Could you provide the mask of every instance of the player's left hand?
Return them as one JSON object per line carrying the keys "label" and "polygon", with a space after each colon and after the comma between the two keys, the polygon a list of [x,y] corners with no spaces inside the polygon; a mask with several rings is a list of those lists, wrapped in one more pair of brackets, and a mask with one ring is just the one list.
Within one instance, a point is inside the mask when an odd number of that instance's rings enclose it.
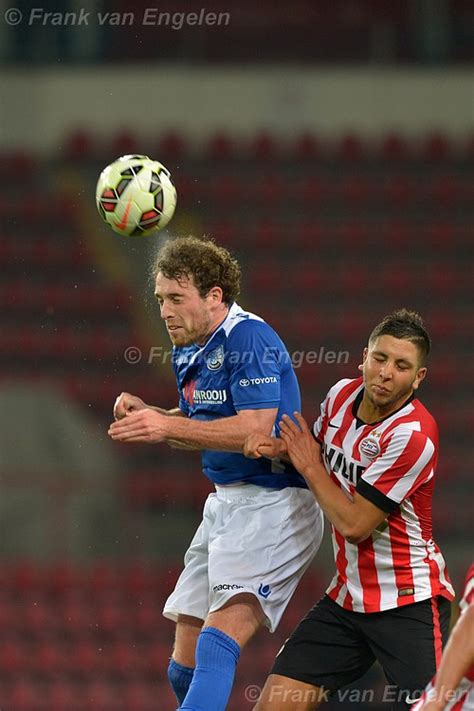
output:
{"label": "player's left hand", "polygon": [[295,423],[288,415],[284,415],[279,424],[280,428],[280,436],[285,441],[288,453],[292,463],[301,474],[305,476],[314,464],[319,463],[321,456],[321,448],[314,438],[310,430],[306,421],[300,413],[295,412],[294,416],[297,422]]}
{"label": "player's left hand", "polygon": [[113,440],[129,443],[141,442],[148,443],[156,443],[165,441],[169,434],[169,430],[170,418],[151,409],[144,409],[139,411],[127,412],[126,416],[122,419],[112,423],[109,428],[108,433]]}

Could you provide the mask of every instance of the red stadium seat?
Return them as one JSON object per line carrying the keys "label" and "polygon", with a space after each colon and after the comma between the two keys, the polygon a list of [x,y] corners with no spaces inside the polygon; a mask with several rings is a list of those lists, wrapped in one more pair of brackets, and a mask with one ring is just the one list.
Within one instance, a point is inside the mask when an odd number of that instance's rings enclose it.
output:
{"label": "red stadium seat", "polygon": [[66,158],[73,160],[86,160],[90,159],[94,151],[94,141],[91,135],[87,130],[81,129],[77,129],[69,134],[66,138],[64,152]]}
{"label": "red stadium seat", "polygon": [[420,190],[420,186],[414,181],[407,176],[402,174],[390,174],[386,180],[382,185],[382,193],[385,200],[392,206],[399,209],[405,207],[414,202]]}
{"label": "red stadium seat", "polygon": [[41,702],[41,690],[39,686],[32,681],[20,676],[14,680],[9,691],[2,701],[2,706],[4,703],[6,709],[14,711],[31,711],[36,710]]}
{"label": "red stadium seat", "polygon": [[53,681],[46,689],[45,697],[49,711],[77,711],[84,708],[81,690],[81,686],[62,678]]}
{"label": "red stadium seat", "polygon": [[424,144],[424,157],[428,159],[434,161],[444,160],[448,158],[452,152],[452,147],[448,136],[440,132],[434,132],[429,135]]}
{"label": "red stadium seat", "polygon": [[254,234],[255,238],[254,246],[259,249],[270,250],[284,245],[285,241],[285,229],[279,223],[272,219],[267,219],[256,222]]}
{"label": "red stadium seat", "polygon": [[397,133],[393,132],[388,134],[383,138],[381,146],[381,157],[386,160],[393,161],[404,160],[408,158],[410,153],[408,144],[404,137]]}
{"label": "red stadium seat", "polygon": [[110,148],[110,152],[114,159],[127,154],[143,154],[145,153],[138,138],[132,131],[126,129],[117,132],[113,137]]}
{"label": "red stadium seat", "polygon": [[362,140],[357,134],[352,133],[344,134],[339,141],[337,151],[338,157],[345,161],[351,161],[360,160],[364,155],[364,148]]}
{"label": "red stadium seat", "polygon": [[157,156],[159,156],[159,160],[167,161],[171,161],[169,168],[171,170],[179,159],[185,155],[187,148],[185,139],[182,135],[175,131],[168,131],[161,136],[157,148]]}
{"label": "red stadium seat", "polygon": [[220,174],[212,175],[208,184],[210,202],[222,206],[223,208],[236,207],[242,203],[245,193],[245,184],[237,176],[227,173],[223,175]]}
{"label": "red stadium seat", "polygon": [[7,638],[0,641],[0,669],[3,674],[7,674],[12,678],[20,678],[22,674],[27,668],[29,663],[30,653],[28,648],[23,641],[13,638],[9,639]]}
{"label": "red stadium seat", "polygon": [[374,203],[378,196],[378,183],[367,178],[362,174],[354,174],[343,178],[339,184],[340,197],[341,201],[355,207],[360,207],[369,202]]}
{"label": "red stadium seat", "polygon": [[426,189],[427,198],[433,202],[435,207],[451,207],[463,199],[463,186],[459,183],[454,175],[442,174],[433,177],[428,183]]}
{"label": "red stadium seat", "polygon": [[295,157],[297,160],[312,159],[316,159],[321,156],[322,148],[319,141],[315,135],[310,133],[304,133],[296,138],[294,150],[295,152]]}
{"label": "red stadium seat", "polygon": [[210,158],[214,160],[227,160],[234,156],[234,143],[231,137],[224,132],[218,132],[211,137],[209,141],[207,151]]}
{"label": "red stadium seat", "polygon": [[252,191],[253,196],[262,204],[270,208],[275,208],[285,204],[288,199],[288,195],[287,184],[281,175],[273,173],[267,173],[259,177]]}
{"label": "red stadium seat", "polygon": [[293,191],[294,193],[295,200],[300,201],[308,207],[314,208],[315,205],[323,204],[334,195],[334,188],[330,181],[324,180],[317,176],[309,176],[297,181],[296,189]]}
{"label": "red stadium seat", "polygon": [[253,157],[258,160],[270,160],[276,158],[278,152],[277,145],[277,140],[268,132],[262,131],[254,137],[251,143],[251,149]]}

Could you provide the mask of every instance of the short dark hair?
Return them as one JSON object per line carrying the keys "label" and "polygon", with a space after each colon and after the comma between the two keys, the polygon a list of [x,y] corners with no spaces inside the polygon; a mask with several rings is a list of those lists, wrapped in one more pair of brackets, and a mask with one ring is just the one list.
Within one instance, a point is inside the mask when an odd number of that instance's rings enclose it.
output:
{"label": "short dark hair", "polygon": [[223,302],[229,305],[236,300],[240,293],[241,270],[238,262],[225,248],[217,245],[213,240],[206,236],[199,238],[190,235],[170,240],[160,249],[155,261],[153,270],[154,278],[160,271],[166,278],[179,280],[183,277],[192,277],[202,299],[208,294],[211,288],[217,286],[221,288],[223,293]]}
{"label": "short dark hair", "polygon": [[395,338],[408,340],[416,346],[420,354],[420,363],[424,364],[431,348],[431,339],[424,325],[423,320],[419,314],[415,311],[402,308],[391,313],[385,316],[383,320],[374,328],[369,337],[369,344],[371,344],[378,338],[383,335],[389,335]]}

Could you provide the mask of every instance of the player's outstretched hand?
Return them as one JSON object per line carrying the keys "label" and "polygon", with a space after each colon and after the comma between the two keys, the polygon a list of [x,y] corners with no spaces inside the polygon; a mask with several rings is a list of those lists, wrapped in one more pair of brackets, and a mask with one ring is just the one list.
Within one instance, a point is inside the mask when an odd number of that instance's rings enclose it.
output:
{"label": "player's outstretched hand", "polygon": [[123,391],[116,399],[113,409],[113,413],[115,420],[120,420],[126,416],[129,413],[140,410],[146,409],[147,407],[146,403],[139,397]]}
{"label": "player's outstretched hand", "polygon": [[280,456],[282,453],[282,441],[273,437],[263,434],[257,433],[253,433],[246,438],[243,451],[245,456],[249,458],[258,458],[262,457],[273,458]]}
{"label": "player's outstretched hand", "polygon": [[152,409],[145,408],[137,411],[127,412],[125,417],[112,423],[109,428],[108,433],[113,440],[129,443],[143,442],[144,443],[156,443],[165,441],[170,434],[170,422],[171,418]]}
{"label": "player's outstretched hand", "polygon": [[279,423],[281,437],[286,445],[287,451],[292,463],[304,477],[314,464],[320,462],[321,450],[319,445],[314,438],[307,423],[301,414],[295,411],[294,415],[296,423],[287,415],[283,415],[282,421]]}

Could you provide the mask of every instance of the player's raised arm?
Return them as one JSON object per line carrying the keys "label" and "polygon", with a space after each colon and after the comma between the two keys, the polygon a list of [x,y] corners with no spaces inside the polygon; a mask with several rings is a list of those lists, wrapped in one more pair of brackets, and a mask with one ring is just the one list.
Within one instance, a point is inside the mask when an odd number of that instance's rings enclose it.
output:
{"label": "player's raised arm", "polygon": [[145,403],[140,397],[133,395],[127,392],[122,392],[116,399],[113,409],[113,413],[115,420],[120,420],[131,413],[146,409],[153,410],[162,414],[170,416],[184,416],[179,407],[168,409],[161,408],[157,406],[153,406]]}

